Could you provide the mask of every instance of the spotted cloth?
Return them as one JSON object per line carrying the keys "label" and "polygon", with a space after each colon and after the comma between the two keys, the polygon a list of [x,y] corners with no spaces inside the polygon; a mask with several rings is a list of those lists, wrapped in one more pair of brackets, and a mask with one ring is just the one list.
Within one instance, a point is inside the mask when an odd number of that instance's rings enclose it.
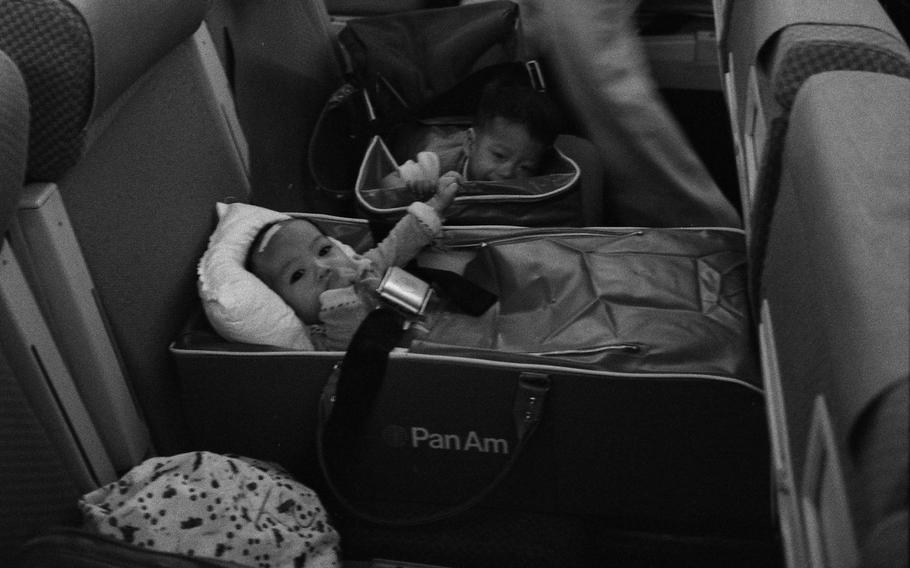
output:
{"label": "spotted cloth", "polygon": [[193,556],[206,557],[262,568],[326,568],[338,566],[338,534],[329,523],[326,513],[315,493],[273,465],[249,459],[203,452],[191,452],[170,457],[152,458],[135,467],[120,479],[83,496],[79,503],[89,528],[140,547]]}

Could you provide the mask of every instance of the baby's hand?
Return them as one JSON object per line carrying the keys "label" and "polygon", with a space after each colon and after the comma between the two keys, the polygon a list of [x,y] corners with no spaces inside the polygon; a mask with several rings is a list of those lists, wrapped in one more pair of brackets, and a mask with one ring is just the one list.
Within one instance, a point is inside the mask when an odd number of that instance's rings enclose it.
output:
{"label": "baby's hand", "polygon": [[[437,189],[437,184],[440,172],[440,168],[438,155],[433,152],[426,151],[418,153],[414,160],[409,160],[399,166],[396,172],[387,177],[395,176],[398,182],[403,184],[419,199],[423,200],[434,195]],[[382,187],[391,187],[389,184]]]}
{"label": "baby's hand", "polygon": [[429,178],[421,178],[419,179],[414,179],[406,180],[405,183],[406,187],[421,199],[433,196],[435,193],[437,184],[437,180]]}
{"label": "baby's hand", "polygon": [[427,201],[427,204],[434,208],[441,216],[445,211],[453,202],[463,179],[461,175],[451,170],[439,178],[435,195]]}

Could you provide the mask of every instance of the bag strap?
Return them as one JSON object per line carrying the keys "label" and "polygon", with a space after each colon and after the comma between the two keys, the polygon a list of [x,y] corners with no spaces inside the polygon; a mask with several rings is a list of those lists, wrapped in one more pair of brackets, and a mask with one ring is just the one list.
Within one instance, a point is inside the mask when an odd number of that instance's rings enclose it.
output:
{"label": "bag strap", "polygon": [[[471,316],[480,316],[496,303],[498,296],[470,280],[461,274],[454,271],[421,266],[416,259],[409,262],[404,268],[407,272],[430,284],[442,298],[449,300],[454,307]],[[386,237],[392,224],[374,220],[369,222],[369,226],[373,240],[378,243]]]}
{"label": "bag strap", "polygon": [[[322,392],[319,408],[319,421],[317,431],[317,452],[320,467],[327,485],[340,505],[355,518],[372,524],[389,527],[408,527],[434,523],[466,512],[479,504],[494,491],[513,469],[540,421],[550,384],[549,376],[539,373],[522,373],[519,377],[512,413],[516,429],[517,443],[508,461],[486,486],[476,493],[454,505],[425,515],[403,518],[384,517],[362,510],[346,497],[334,478],[333,471],[351,471],[343,466],[355,458],[364,423],[372,407],[386,372],[389,353],[403,333],[402,318],[392,310],[380,308],[370,313],[358,329],[342,362],[335,366]],[[335,451],[334,459],[326,454],[329,447]]]}
{"label": "bag strap", "polygon": [[431,284],[442,297],[451,301],[453,305],[465,313],[475,317],[483,314],[498,300],[498,296],[475,283],[457,272],[441,269],[420,266],[415,260],[406,266],[407,271],[417,277]]}

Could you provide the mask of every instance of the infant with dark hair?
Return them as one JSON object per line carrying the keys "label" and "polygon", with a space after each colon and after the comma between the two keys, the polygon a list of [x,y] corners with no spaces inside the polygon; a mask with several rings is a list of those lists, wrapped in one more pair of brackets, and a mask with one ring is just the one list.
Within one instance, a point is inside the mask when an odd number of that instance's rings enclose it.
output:
{"label": "infant with dark hair", "polygon": [[441,173],[453,171],[462,175],[465,181],[499,181],[511,179],[522,179],[538,175],[544,158],[553,145],[561,125],[558,109],[547,95],[525,84],[504,80],[494,80],[485,87],[470,127],[453,131],[449,128],[432,127],[421,133],[410,145],[418,150],[414,158],[400,165],[396,171],[383,178],[382,187],[407,187],[418,192],[434,190]]}
{"label": "infant with dark hair", "polygon": [[260,230],[249,250],[247,268],[281,297],[309,329],[311,340],[316,350],[346,350],[352,336],[372,307],[365,299],[362,288],[375,288],[385,271],[392,266],[403,266],[440,235],[445,210],[450,206],[457,192],[462,176],[451,171],[439,179],[436,194],[426,202],[415,202],[410,205],[406,214],[377,246],[361,255],[353,252],[325,234],[314,224],[306,219],[294,218],[271,223]]}

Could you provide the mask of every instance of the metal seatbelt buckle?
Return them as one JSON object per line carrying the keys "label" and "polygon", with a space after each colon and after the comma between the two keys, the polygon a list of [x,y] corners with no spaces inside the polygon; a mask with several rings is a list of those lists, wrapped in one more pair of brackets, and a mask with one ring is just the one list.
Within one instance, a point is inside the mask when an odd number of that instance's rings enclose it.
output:
{"label": "metal seatbelt buckle", "polygon": [[398,267],[391,267],[385,273],[377,289],[379,296],[388,303],[408,316],[423,316],[433,292],[429,284]]}
{"label": "metal seatbelt buckle", "polygon": [[546,92],[547,88],[545,80],[539,62],[533,59],[526,62],[525,65],[532,87],[539,92]]}

